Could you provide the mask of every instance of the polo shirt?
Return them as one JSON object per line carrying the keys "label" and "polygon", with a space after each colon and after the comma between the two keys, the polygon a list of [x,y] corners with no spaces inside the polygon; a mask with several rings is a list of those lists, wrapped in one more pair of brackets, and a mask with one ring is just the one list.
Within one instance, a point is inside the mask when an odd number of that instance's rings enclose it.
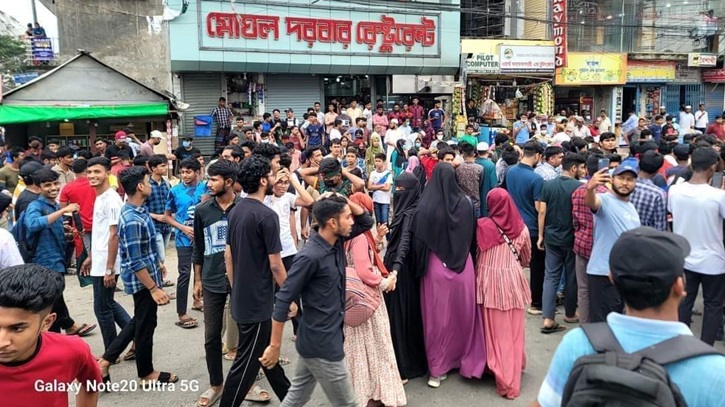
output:
{"label": "polo shirt", "polygon": [[535,201],[540,201],[544,181],[540,176],[536,174],[531,166],[523,163],[520,163],[509,168],[506,174],[506,187],[518,209],[531,235],[538,236],[538,213],[535,207]]}

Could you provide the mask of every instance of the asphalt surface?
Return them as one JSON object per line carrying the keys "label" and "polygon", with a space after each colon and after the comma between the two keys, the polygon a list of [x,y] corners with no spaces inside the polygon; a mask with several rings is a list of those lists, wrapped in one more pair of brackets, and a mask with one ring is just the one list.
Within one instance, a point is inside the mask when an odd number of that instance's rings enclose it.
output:
{"label": "asphalt surface", "polygon": [[[101,394],[99,405],[105,407],[150,406],[158,407],[169,406],[196,406],[196,399],[209,387],[204,354],[203,314],[197,311],[189,311],[190,315],[198,319],[199,327],[192,329],[183,329],[173,324],[177,319],[175,299],[169,304],[158,309],[158,325],[154,339],[154,365],[157,370],[168,371],[178,375],[181,380],[173,389],[147,392],[140,389],[132,390],[136,375],[134,362],[122,362],[111,367],[111,378],[125,387],[126,391]],[[451,373],[438,389],[428,388],[426,378],[412,379],[405,387],[409,406],[490,406],[529,406],[535,399],[551,358],[563,334],[559,333],[544,335],[539,332],[541,319],[527,314],[526,331],[527,364],[521,382],[521,396],[515,400],[507,400],[497,395],[493,376],[485,376],[480,380],[470,380]],[[73,318],[80,323],[95,323],[91,287],[80,288],[76,276],[67,276],[65,298]],[[297,356],[292,338],[292,326],[287,324],[281,353],[293,361],[285,367],[288,377],[292,377]],[[172,242],[166,255],[169,277],[175,282],[177,276],[176,253]],[[94,354],[102,355],[103,347],[99,328],[86,338]],[[244,402],[242,406],[276,406],[280,404],[264,378],[256,383],[270,391],[273,400],[268,403]],[[320,387],[318,386],[308,406],[330,406]],[[133,315],[133,304],[132,297],[117,291],[116,299]],[[698,333],[701,318],[696,315],[693,330]],[[225,374],[232,362],[224,361]],[[166,290],[174,293],[175,286]],[[702,309],[701,299],[697,306]],[[569,330],[577,325],[568,325]],[[721,342],[718,347],[725,350]],[[75,405],[73,397],[70,405]],[[560,314],[557,318],[562,323]]]}

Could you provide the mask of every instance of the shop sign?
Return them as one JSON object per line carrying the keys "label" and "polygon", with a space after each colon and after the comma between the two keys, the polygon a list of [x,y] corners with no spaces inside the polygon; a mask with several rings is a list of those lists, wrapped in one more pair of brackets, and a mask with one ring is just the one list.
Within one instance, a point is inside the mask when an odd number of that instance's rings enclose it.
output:
{"label": "shop sign", "polygon": [[703,82],[716,83],[725,83],[725,69],[711,69],[707,70],[702,70],[702,78]]}
{"label": "shop sign", "polygon": [[525,73],[548,72],[554,72],[555,68],[555,47],[541,46],[519,46],[501,45],[499,48],[499,65],[501,73]]}
{"label": "shop sign", "polygon": [[34,61],[43,61],[45,62],[54,60],[54,56],[51,39],[47,38],[33,38],[31,44],[32,52]]}
{"label": "shop sign", "polygon": [[321,18],[290,15],[280,8],[279,13],[269,13],[274,6],[268,7],[267,14],[247,13],[238,13],[244,5],[239,5],[236,13],[213,11],[205,14],[202,48],[211,49],[215,47],[227,50],[241,50],[248,51],[252,48],[264,49],[267,53],[275,48],[275,43],[288,43],[290,47],[319,53],[351,54],[356,53],[364,53],[369,56],[371,52],[388,55],[423,56],[432,55],[428,50],[436,50],[433,54],[437,53],[439,26],[439,16],[410,15],[381,13],[374,17],[375,13],[348,13],[349,18]]}
{"label": "shop sign", "polygon": [[688,53],[688,67],[713,67],[717,65],[717,55],[713,54]]}
{"label": "shop sign", "polygon": [[676,70],[675,83],[701,83],[701,72],[699,68],[688,67],[684,64],[676,64]]}
{"label": "shop sign", "polygon": [[605,53],[577,53],[573,52],[568,54],[568,65],[564,68],[557,68],[555,81],[557,85],[618,85],[625,84],[627,79],[626,75],[627,69],[627,54]]}
{"label": "shop sign", "polygon": [[567,56],[568,52],[567,23],[567,0],[553,0],[553,37],[555,48],[555,64],[556,68],[568,67],[568,60]]}
{"label": "shop sign", "polygon": [[627,82],[632,83],[662,82],[673,81],[676,76],[676,63],[668,61],[645,61],[629,60],[627,63]]}
{"label": "shop sign", "polygon": [[472,57],[466,59],[467,74],[497,74],[499,71],[499,63],[498,56],[494,54],[476,53],[478,54],[472,54]]}

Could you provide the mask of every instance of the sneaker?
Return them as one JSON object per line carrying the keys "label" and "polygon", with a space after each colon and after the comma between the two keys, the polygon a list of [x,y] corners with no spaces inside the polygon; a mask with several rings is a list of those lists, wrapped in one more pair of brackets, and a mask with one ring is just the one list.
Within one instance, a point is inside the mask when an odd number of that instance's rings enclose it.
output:
{"label": "sneaker", "polygon": [[439,388],[442,381],[446,380],[447,379],[447,375],[442,375],[444,376],[436,377],[430,376],[428,383],[427,383],[429,387],[435,388]]}
{"label": "sneaker", "polygon": [[543,311],[539,308],[534,307],[530,307],[527,312],[531,315],[542,315],[543,313]]}

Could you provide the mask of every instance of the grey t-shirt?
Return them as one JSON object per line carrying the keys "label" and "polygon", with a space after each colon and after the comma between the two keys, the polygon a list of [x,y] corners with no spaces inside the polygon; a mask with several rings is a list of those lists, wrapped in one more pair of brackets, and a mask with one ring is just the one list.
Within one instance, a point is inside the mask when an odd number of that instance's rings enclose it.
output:
{"label": "grey t-shirt", "polygon": [[611,192],[598,194],[601,204],[599,209],[594,215],[594,235],[592,253],[587,268],[587,274],[602,276],[607,276],[609,273],[609,259],[612,248],[615,242],[623,232],[637,228],[641,225],[639,215],[634,205],[628,201],[623,201],[614,196]]}

